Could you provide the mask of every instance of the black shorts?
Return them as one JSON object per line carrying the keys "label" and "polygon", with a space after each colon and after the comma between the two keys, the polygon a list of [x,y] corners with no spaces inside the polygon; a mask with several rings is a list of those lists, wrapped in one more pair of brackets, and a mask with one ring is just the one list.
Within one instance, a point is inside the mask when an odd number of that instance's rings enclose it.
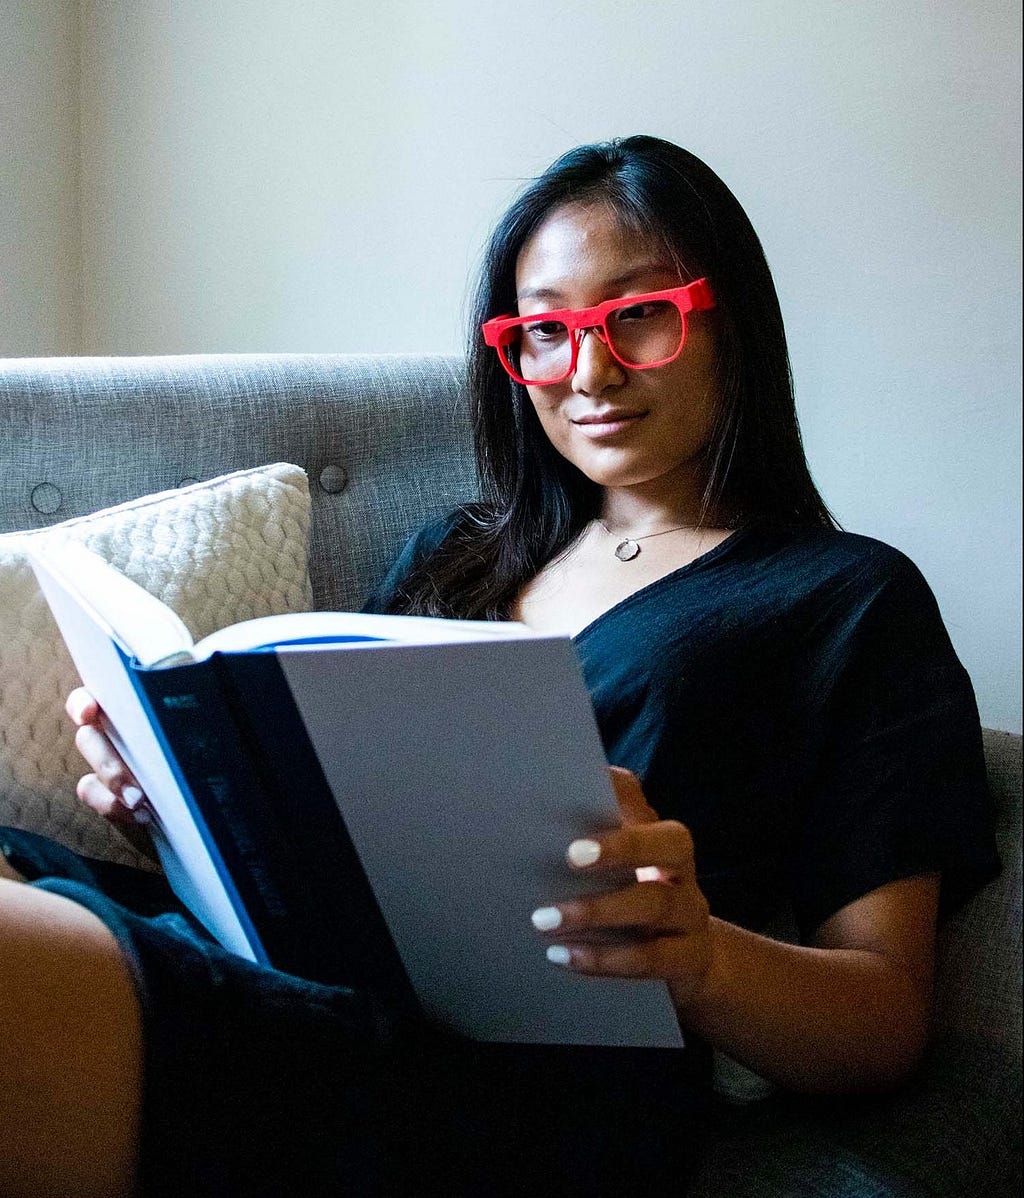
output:
{"label": "black shorts", "polygon": [[709,1094],[709,1055],[700,1043],[682,1051],[598,1050],[476,1044],[423,1025],[396,1024],[387,1011],[346,987],[324,986],[251,963],[221,948],[181,906],[161,876],[81,857],[42,836],[0,828],[0,850],[31,884],[74,900],[95,913],[113,933],[131,970],[141,1008],[144,1048],[139,1174],[142,1194],[159,1198],[302,1195],[502,1195],[639,1193],[664,1184],[679,1194],[704,1136]]}

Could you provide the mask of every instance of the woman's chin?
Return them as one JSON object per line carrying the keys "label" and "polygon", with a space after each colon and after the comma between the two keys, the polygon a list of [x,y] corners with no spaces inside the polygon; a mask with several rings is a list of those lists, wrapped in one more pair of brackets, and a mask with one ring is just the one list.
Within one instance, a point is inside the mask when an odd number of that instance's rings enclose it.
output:
{"label": "woman's chin", "polygon": [[638,461],[635,453],[616,452],[606,449],[599,454],[567,455],[568,459],[590,482],[603,489],[624,489],[663,485],[675,492],[682,488],[691,489],[697,473],[696,463],[691,466],[687,462],[653,463],[649,461]]}

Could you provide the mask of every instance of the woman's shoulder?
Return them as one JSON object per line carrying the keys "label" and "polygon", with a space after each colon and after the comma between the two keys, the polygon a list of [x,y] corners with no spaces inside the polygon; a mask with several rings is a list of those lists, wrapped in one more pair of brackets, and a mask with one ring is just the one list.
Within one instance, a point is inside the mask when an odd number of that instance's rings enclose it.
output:
{"label": "woman's shoulder", "polygon": [[884,585],[927,586],[921,571],[909,556],[898,548],[872,536],[829,527],[773,525],[752,529],[752,547],[757,555],[771,561],[775,567],[808,576],[818,576],[868,588],[876,588]]}
{"label": "woman's shoulder", "polygon": [[731,568],[726,567],[730,593],[739,601],[763,612],[787,613],[799,621],[813,621],[816,626],[848,629],[880,622],[899,622],[934,627],[942,620],[935,594],[921,570],[903,550],[875,537],[833,528],[772,525],[750,528],[736,550]]}
{"label": "woman's shoulder", "polygon": [[457,530],[464,527],[474,519],[474,505],[461,505],[433,517],[414,531],[407,539],[402,550],[388,572],[365,602],[363,610],[367,612],[384,612],[402,583]]}
{"label": "woman's shoulder", "polygon": [[461,505],[433,517],[413,532],[406,545],[406,551],[411,550],[418,561],[433,552],[442,544],[457,527],[461,527],[467,519],[467,505]]}
{"label": "woman's shoulder", "polygon": [[432,554],[446,542],[457,540],[464,534],[470,534],[474,530],[494,524],[494,512],[486,505],[478,501],[459,505],[433,517],[414,532],[407,542],[402,557],[408,557],[418,563]]}

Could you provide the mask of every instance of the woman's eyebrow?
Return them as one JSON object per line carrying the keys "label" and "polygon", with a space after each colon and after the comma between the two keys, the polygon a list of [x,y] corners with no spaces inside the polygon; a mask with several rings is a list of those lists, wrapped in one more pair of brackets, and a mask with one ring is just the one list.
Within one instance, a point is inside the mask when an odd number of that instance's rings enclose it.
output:
{"label": "woman's eyebrow", "polygon": [[536,288],[527,288],[522,291],[517,293],[517,300],[530,299],[558,300],[562,293],[555,289],[548,287],[538,287]]}
{"label": "woman's eyebrow", "polygon": [[[630,269],[604,281],[604,288],[611,289],[628,285],[643,277],[658,274],[678,276],[677,269],[662,262],[649,262]],[[521,301],[527,299],[559,300],[565,294],[556,286],[540,286],[526,288],[517,294],[517,299]]]}

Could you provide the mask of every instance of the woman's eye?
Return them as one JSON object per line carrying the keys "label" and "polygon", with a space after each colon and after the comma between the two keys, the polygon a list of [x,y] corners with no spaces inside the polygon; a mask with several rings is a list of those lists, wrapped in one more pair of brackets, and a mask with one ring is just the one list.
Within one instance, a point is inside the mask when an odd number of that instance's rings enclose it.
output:
{"label": "woman's eye", "polygon": [[614,320],[619,321],[631,321],[649,319],[659,314],[663,306],[658,303],[641,303],[617,309],[614,314]]}
{"label": "woman's eye", "polygon": [[561,322],[553,321],[541,321],[524,326],[524,333],[528,336],[540,339],[550,339],[565,335],[565,327]]}

